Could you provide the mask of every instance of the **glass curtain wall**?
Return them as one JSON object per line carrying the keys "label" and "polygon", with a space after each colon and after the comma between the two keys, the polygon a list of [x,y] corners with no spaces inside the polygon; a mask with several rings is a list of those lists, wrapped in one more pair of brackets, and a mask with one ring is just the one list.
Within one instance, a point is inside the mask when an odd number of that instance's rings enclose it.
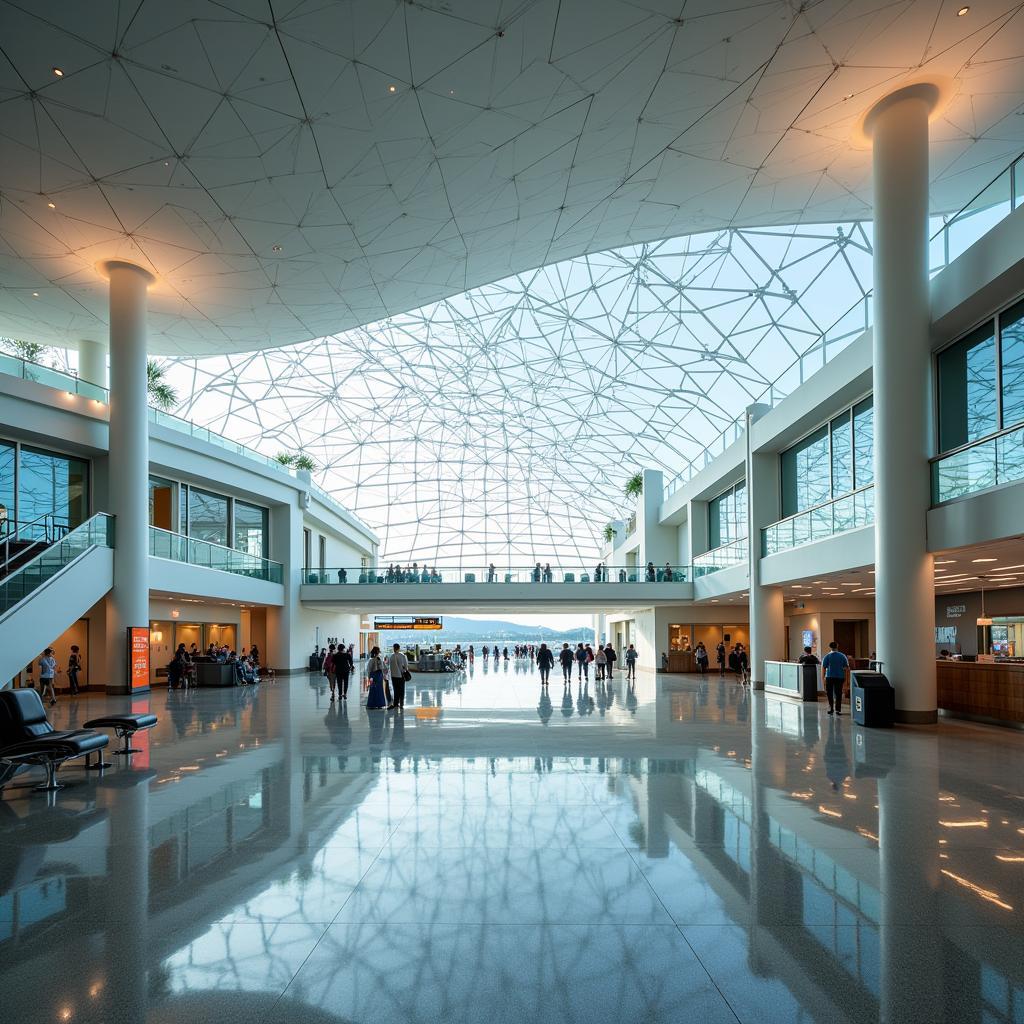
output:
{"label": "glass curtain wall", "polygon": [[744,479],[708,503],[708,534],[709,551],[745,538],[747,534],[746,484]]}
{"label": "glass curtain wall", "polygon": [[16,459],[16,447],[12,444],[0,442],[0,538],[6,535],[7,531],[14,528],[13,523],[16,517],[15,497],[16,479],[15,473]]}
{"label": "glass curtain wall", "polygon": [[784,452],[780,456],[782,512],[783,519],[828,502],[873,483],[873,420],[872,399],[868,397],[818,429]]}
{"label": "glass curtain wall", "polygon": [[942,501],[999,484],[1024,479],[1024,301],[1019,302],[940,352],[935,359],[938,385],[938,438],[940,454],[949,453],[935,467],[933,500]]}
{"label": "glass curtain wall", "polygon": [[173,530],[174,491],[175,485],[172,481],[150,476],[149,481],[149,519],[150,525],[169,531]]}
{"label": "glass curtain wall", "polygon": [[266,541],[269,530],[269,513],[267,509],[236,500],[234,504],[234,548],[258,557],[266,557],[267,546]]}
{"label": "glass curtain wall", "polygon": [[191,487],[189,497],[189,536],[195,539],[206,541],[223,546],[228,546],[229,530],[229,504],[227,498]]}
{"label": "glass curtain wall", "polygon": [[[87,461],[21,445],[3,444],[0,448],[0,501],[7,507],[7,519],[26,523],[48,514],[53,514],[58,524],[73,529],[85,521],[89,514],[89,465]],[[39,527],[39,537],[44,536],[44,527]]]}

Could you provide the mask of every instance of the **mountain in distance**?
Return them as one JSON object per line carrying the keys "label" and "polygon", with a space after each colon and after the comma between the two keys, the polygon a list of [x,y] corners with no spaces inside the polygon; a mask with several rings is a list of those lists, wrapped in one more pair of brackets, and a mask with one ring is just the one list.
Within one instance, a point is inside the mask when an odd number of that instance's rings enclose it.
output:
{"label": "mountain in distance", "polygon": [[472,643],[485,640],[494,641],[507,640],[511,642],[530,641],[589,642],[593,640],[593,629],[584,626],[561,630],[540,626],[523,625],[502,620],[478,620],[447,615],[443,617],[443,629],[439,631],[388,630],[381,635],[390,642],[430,644],[441,642],[447,644],[459,642]]}

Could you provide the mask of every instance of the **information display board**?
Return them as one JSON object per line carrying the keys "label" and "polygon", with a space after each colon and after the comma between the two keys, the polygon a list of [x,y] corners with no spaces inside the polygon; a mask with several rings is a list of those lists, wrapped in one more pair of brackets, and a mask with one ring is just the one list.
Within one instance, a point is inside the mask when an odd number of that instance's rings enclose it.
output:
{"label": "information display board", "polygon": [[130,688],[133,692],[150,688],[150,634],[149,627],[136,627],[128,627],[128,652]]}
{"label": "information display board", "polygon": [[389,617],[375,617],[373,629],[377,631],[388,630],[411,630],[434,631],[443,629],[442,618],[438,617],[407,617],[403,618]]}

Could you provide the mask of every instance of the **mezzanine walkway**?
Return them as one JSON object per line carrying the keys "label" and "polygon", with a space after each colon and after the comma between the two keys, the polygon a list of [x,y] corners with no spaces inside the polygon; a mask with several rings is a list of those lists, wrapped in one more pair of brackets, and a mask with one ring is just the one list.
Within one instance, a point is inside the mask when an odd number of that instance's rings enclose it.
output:
{"label": "mezzanine walkway", "polygon": [[655,569],[653,582],[643,568],[631,567],[609,567],[598,573],[594,570],[559,570],[548,573],[534,569],[428,569],[389,575],[385,569],[336,569],[306,570],[299,597],[305,605],[361,612],[382,610],[414,613],[441,610],[449,612],[545,610],[567,611],[645,608],[689,602],[694,599],[693,574],[691,566],[672,566]]}

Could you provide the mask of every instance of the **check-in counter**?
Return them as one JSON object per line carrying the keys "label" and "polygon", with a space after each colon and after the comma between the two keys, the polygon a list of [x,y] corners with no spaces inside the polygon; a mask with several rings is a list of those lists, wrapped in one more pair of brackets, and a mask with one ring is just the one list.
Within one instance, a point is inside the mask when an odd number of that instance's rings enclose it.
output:
{"label": "check-in counter", "polygon": [[1019,726],[1024,726],[1024,662],[975,662],[941,659],[937,663],[938,708],[953,715]]}
{"label": "check-in counter", "polygon": [[668,660],[667,671],[673,673],[692,673],[697,671],[696,660],[692,651],[668,651]]}
{"label": "check-in counter", "polygon": [[818,675],[820,668],[819,664],[805,665],[794,662],[765,661],[765,691],[773,694],[790,697],[800,701],[815,702],[818,698]]}

